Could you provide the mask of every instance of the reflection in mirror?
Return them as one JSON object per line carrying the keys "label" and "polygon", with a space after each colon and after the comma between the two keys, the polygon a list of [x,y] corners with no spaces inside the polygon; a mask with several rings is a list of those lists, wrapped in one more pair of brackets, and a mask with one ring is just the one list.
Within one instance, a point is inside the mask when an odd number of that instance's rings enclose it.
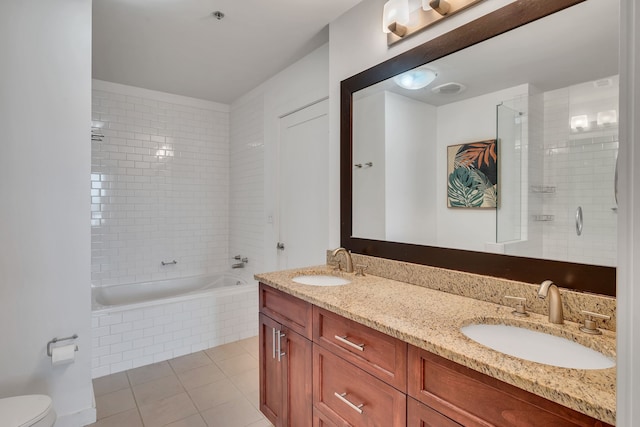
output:
{"label": "reflection in mirror", "polygon": [[[392,77],[352,93],[352,237],[356,238],[477,251],[615,267],[617,214],[613,188],[617,151],[618,75],[618,16],[610,1],[589,0],[414,69],[412,73]],[[485,176],[472,169],[466,184],[470,197],[469,207],[447,207],[449,172],[447,165],[447,147],[494,139],[498,140],[498,208],[479,209],[472,199],[487,189]],[[578,236],[577,223],[581,222],[582,231]]]}

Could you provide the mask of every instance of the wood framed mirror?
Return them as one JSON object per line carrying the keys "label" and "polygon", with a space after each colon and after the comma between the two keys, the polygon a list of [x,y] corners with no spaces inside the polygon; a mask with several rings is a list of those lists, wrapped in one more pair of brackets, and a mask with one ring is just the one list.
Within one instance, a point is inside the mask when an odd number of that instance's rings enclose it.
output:
{"label": "wood framed mirror", "polygon": [[[534,257],[509,255],[446,247],[393,239],[362,237],[361,233],[354,234],[354,155],[354,94],[414,68],[428,64],[501,35],[508,37],[506,33],[524,26],[579,4],[585,0],[561,0],[550,2],[543,0],[518,0],[506,6],[349,78],[341,82],[341,159],[340,163],[341,179],[341,245],[355,253],[467,272],[533,283],[539,283],[548,279],[565,288],[614,296],[616,284],[616,267]],[[444,203],[442,199],[434,203]]]}

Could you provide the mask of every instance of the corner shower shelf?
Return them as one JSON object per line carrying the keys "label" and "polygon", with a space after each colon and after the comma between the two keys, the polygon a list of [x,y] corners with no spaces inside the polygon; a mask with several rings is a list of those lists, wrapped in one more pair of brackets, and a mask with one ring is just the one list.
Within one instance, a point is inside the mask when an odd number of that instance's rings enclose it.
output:
{"label": "corner shower shelf", "polygon": [[533,215],[533,219],[534,221],[538,221],[549,222],[554,220],[554,215]]}
{"label": "corner shower shelf", "polygon": [[556,191],[556,187],[554,186],[532,186],[530,190],[534,193],[555,193]]}

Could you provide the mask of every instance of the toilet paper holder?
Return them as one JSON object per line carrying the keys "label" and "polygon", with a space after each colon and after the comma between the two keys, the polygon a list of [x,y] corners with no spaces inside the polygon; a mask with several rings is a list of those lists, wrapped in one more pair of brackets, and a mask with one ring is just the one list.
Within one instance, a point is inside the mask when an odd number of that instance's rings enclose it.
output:
{"label": "toilet paper holder", "polygon": [[[52,350],[51,346],[56,343],[63,341],[65,341],[74,340],[78,338],[77,334],[72,335],[72,336],[64,338],[54,338],[50,341],[47,344],[47,355],[52,358]],[[75,351],[78,351],[78,346],[76,344],[75,348]]]}

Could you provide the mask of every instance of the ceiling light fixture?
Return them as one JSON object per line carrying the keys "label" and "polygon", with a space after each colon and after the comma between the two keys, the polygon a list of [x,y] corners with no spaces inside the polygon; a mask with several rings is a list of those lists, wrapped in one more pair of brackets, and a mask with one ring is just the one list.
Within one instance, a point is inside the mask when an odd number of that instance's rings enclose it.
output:
{"label": "ceiling light fixture", "polygon": [[387,43],[389,47],[401,40],[405,39],[409,36],[417,33],[447,17],[453,15],[483,0],[421,0],[422,7],[418,7],[415,11],[409,13],[409,0],[390,0],[385,3],[383,10],[382,28],[384,33],[387,33]]}
{"label": "ceiling light fixture", "polygon": [[405,89],[411,90],[415,90],[423,88],[427,86],[434,81],[438,74],[429,69],[423,68],[415,68],[417,69],[410,70],[394,77],[394,82],[399,86]]}

